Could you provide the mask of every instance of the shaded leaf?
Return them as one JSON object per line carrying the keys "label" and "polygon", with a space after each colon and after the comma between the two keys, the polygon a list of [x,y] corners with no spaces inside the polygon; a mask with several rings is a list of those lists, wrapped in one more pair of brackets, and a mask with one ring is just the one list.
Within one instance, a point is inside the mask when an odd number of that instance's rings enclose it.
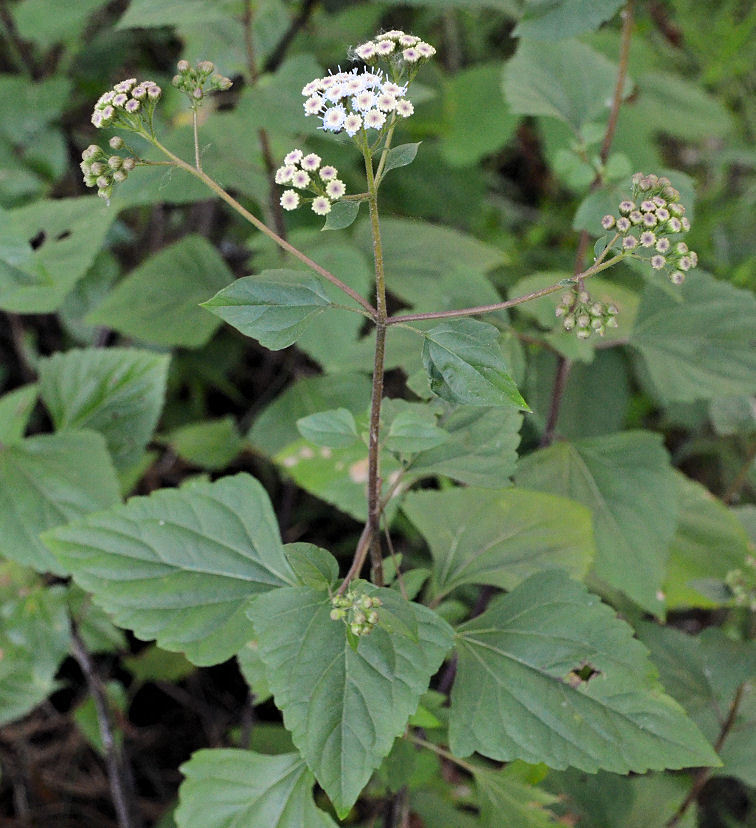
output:
{"label": "shaded leaf", "polygon": [[300,584],[320,589],[327,589],[335,584],[339,574],[338,561],[326,550],[311,543],[298,542],[285,545],[284,549],[286,557]]}
{"label": "shaded leaf", "polygon": [[611,18],[623,4],[625,0],[558,0],[534,0],[527,4],[523,15],[512,33],[512,37],[529,38],[540,40],[560,40],[597,29],[603,23]]}
{"label": "shaded leaf", "polygon": [[342,448],[350,445],[359,439],[355,419],[351,412],[343,407],[331,410],[315,413],[297,420],[297,428],[303,437],[316,445],[334,448]]}
{"label": "shaded leaf", "polygon": [[230,415],[220,419],[187,424],[171,431],[166,439],[178,456],[192,464],[213,470],[226,468],[242,449],[243,441],[238,431],[234,418]]}
{"label": "shaded leaf", "polygon": [[387,153],[385,165],[384,166],[383,175],[393,169],[403,167],[411,164],[414,160],[421,142],[405,144],[390,148]]}
{"label": "shaded leaf", "polygon": [[38,394],[38,384],[28,384],[0,397],[0,447],[12,445],[18,442],[23,438],[29,418],[36,403]]}
{"label": "shaded leaf", "polygon": [[557,797],[519,778],[517,772],[517,765],[512,764],[501,770],[494,770],[474,765],[472,771],[475,780],[481,814],[481,824],[486,828],[498,828],[505,825],[511,828],[553,828],[557,816],[545,807],[558,801]]}
{"label": "shaded leaf", "polygon": [[338,230],[347,228],[355,221],[358,215],[361,203],[360,201],[350,200],[342,200],[333,204],[331,210],[327,215],[323,230]]}

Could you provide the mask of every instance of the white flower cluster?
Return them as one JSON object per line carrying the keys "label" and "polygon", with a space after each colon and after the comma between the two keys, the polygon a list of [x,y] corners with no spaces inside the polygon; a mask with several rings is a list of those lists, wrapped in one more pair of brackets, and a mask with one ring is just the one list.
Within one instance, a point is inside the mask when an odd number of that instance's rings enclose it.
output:
{"label": "white flower cluster", "polygon": [[392,30],[378,35],[372,40],[366,42],[354,48],[354,54],[368,64],[379,58],[400,57],[403,62],[409,64],[414,64],[430,58],[436,54],[435,48],[424,42],[418,37],[411,35],[399,30]]}
{"label": "white flower cluster", "polygon": [[364,70],[360,73],[356,68],[349,72],[340,72],[310,81],[301,91],[305,97],[304,108],[306,116],[314,115],[322,118],[322,129],[336,133],[343,131],[352,138],[363,129],[380,129],[384,127],[388,116],[392,114],[405,118],[413,114],[415,108],[406,97],[407,86],[395,83],[385,78],[383,72]]}
{"label": "white flower cluster", "polygon": [[140,128],[142,114],[151,115],[155,105],[162,95],[162,90],[154,81],[148,80],[137,83],[135,77],[120,82],[100,97],[96,104],[91,117],[91,121],[96,128],[103,128],[113,125],[122,126],[129,129],[136,130]]}
{"label": "white flower cluster", "polygon": [[288,184],[297,189],[289,189],[283,192],[280,201],[281,206],[288,211],[296,209],[300,204],[300,195],[296,190],[307,190],[313,193],[312,210],[318,215],[327,215],[331,210],[332,203],[344,196],[346,189],[344,184],[338,177],[338,171],[335,167],[328,165],[321,166],[321,157],[314,153],[306,155],[299,149],[294,149],[285,156],[283,165],[275,173],[275,183],[283,185]]}

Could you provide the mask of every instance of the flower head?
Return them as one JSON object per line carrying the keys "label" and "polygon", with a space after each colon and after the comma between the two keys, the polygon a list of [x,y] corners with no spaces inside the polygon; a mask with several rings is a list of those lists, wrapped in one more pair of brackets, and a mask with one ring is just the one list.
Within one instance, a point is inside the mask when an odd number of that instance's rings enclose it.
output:
{"label": "flower head", "polygon": [[280,203],[283,208],[288,211],[294,210],[299,206],[300,198],[299,194],[293,190],[286,190],[281,196]]}
{"label": "flower head", "polygon": [[314,199],[312,203],[312,210],[318,215],[327,215],[331,210],[331,202],[326,196],[319,196]]}

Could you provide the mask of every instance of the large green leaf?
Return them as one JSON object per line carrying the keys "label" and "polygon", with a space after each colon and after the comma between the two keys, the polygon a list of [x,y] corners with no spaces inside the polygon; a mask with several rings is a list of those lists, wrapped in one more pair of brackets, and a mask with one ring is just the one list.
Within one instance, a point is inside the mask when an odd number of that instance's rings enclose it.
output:
{"label": "large green leaf", "polygon": [[579,583],[569,580],[564,572],[554,571],[533,576],[510,593],[494,600],[485,613],[459,627],[457,643],[458,664],[451,705],[450,742],[454,754],[462,757],[476,751],[497,760],[508,761],[517,758],[533,763],[542,762],[558,770],[571,765],[592,773],[601,768],[620,773],[657,769],[720,764],[714,751],[679,705],[663,693],[644,647],[633,638],[633,630]]}
{"label": "large green leaf", "polygon": [[41,360],[39,364],[40,394],[51,415],[56,430],[91,429],[103,435],[117,467],[122,468],[137,461],[144,447],[151,437],[163,405],[169,357],[135,349],[113,349],[91,348],[73,350]]}
{"label": "large green leaf", "polygon": [[562,568],[581,578],[586,573],[594,554],[593,530],[590,511],[578,503],[553,495],[513,488],[502,491],[456,488],[443,491],[421,491],[407,495],[402,508],[428,542],[434,561],[432,580],[434,595],[439,598],[464,583],[490,584],[509,590],[532,574],[545,569]]}
{"label": "large green leaf", "polygon": [[448,476],[468,485],[495,488],[501,488],[507,485],[515,468],[522,415],[512,408],[490,408],[459,406],[450,408],[440,417],[439,424],[450,435],[450,439],[440,446],[421,452],[410,460],[409,470],[412,474]]}
{"label": "large green leaf", "polygon": [[751,293],[715,279],[705,273],[694,271],[687,279],[682,289],[683,302],[677,302],[662,291],[649,286],[644,294],[629,343],[641,353],[658,398],[664,402],[710,399],[717,396],[753,393],[756,389],[756,351],[753,347],[753,332],[756,328],[756,298]]}
{"label": "large green leaf", "polygon": [[534,0],[526,5],[524,14],[512,33],[512,37],[529,38],[540,40],[560,40],[596,29],[615,14],[625,0],[559,0]]}
{"label": "large green leaf", "polygon": [[560,41],[558,48],[545,48],[543,43],[531,40],[522,40],[515,55],[507,64],[504,71],[504,93],[513,113],[554,116],[566,122],[576,131],[600,114],[607,111],[607,101],[611,99],[616,83],[617,69],[609,60],[586,45],[575,40]]}
{"label": "large green leaf", "polygon": [[201,305],[246,335],[256,339],[267,348],[278,350],[294,343],[305,329],[311,317],[317,316],[333,304],[321,290],[318,280],[309,273],[287,270],[272,270],[238,279]]}
{"label": "large green leaf", "polygon": [[68,293],[91,265],[116,214],[95,197],[43,200],[8,211],[4,216],[3,236],[0,242],[0,308],[21,313],[45,313],[55,311]]}
{"label": "large green leaf", "polygon": [[597,576],[622,591],[647,610],[659,614],[664,607],[660,593],[669,543],[674,532],[677,516],[677,495],[674,476],[659,436],[643,432],[627,432],[567,443],[562,442],[534,453],[523,459],[516,477],[518,485],[569,497],[586,505],[593,513],[597,552],[594,568]]}
{"label": "large green leaf", "polygon": [[70,637],[70,624],[66,609],[66,590],[61,586],[18,589],[15,595],[3,595],[2,613],[0,619],[0,725],[21,717],[46,698],[56,688],[55,675],[68,650]]}
{"label": "large green leaf", "polygon": [[237,652],[253,635],[244,611],[254,595],[295,581],[284,554],[273,509],[262,486],[250,475],[241,474],[211,483],[201,482],[176,490],[160,490],[147,497],[134,497],[126,504],[92,516],[88,519],[45,534],[45,542],[61,563],[72,571],[74,578],[123,627],[131,628],[141,639],[155,639],[163,649],[183,652],[197,665],[217,664]]}
{"label": "large green leaf", "polygon": [[0,397],[0,448],[19,442],[23,437],[28,421],[37,400],[38,390],[38,384],[28,384]]}
{"label": "large green leaf", "polygon": [[341,816],[346,815],[393,742],[403,730],[451,644],[451,629],[440,617],[425,607],[407,602],[394,590],[366,587],[367,591],[380,597],[379,617],[397,619],[390,632],[380,624],[353,648],[348,641],[345,623],[330,619],[331,605],[327,593],[306,587],[278,589],[258,598],[248,611],[259,640],[260,652],[277,706],[283,711],[284,721],[303,757]]}
{"label": "large green leaf", "polygon": [[103,439],[100,435],[88,431],[30,437],[11,446],[0,448],[0,554],[43,572],[48,571],[62,574],[66,571],[41,543],[39,533],[87,514],[113,505],[120,500],[117,479]]}
{"label": "large green leaf", "polygon": [[[702,485],[678,473],[676,479],[680,508],[679,521],[669,549],[669,558],[664,584],[667,605],[671,608],[686,607],[713,608],[729,602],[729,594],[723,583],[728,572],[743,567],[747,556],[751,554],[749,540],[744,527],[727,506],[716,498]],[[713,594],[711,587],[719,585]],[[716,593],[722,594],[720,599],[715,598]]]}
{"label": "large green leaf", "polygon": [[518,409],[529,410],[508,371],[498,342],[499,332],[493,325],[476,320],[463,318],[445,321],[424,333],[423,362],[430,381],[431,391],[451,403],[481,406],[513,406]]}
{"label": "large green leaf", "polygon": [[200,347],[206,343],[222,323],[197,305],[233,280],[233,275],[219,253],[203,236],[190,235],[150,257],[118,284],[101,305],[88,315],[86,322],[110,327],[124,334],[158,346]]}
{"label": "large green leaf", "polygon": [[189,761],[179,768],[186,778],[179,790],[179,805],[175,813],[176,825],[180,828],[236,828],[258,826],[268,828],[336,828],[333,820],[315,805],[312,798],[313,776],[297,752],[273,756],[237,749],[204,749],[194,753]]}
{"label": "large green leaf", "polygon": [[475,780],[481,814],[481,825],[485,828],[498,828],[505,825],[509,828],[553,828],[556,818],[553,812],[544,807],[558,801],[557,797],[550,793],[533,785],[518,777],[522,775],[518,763],[514,763],[499,771],[477,765],[472,765],[472,772]]}

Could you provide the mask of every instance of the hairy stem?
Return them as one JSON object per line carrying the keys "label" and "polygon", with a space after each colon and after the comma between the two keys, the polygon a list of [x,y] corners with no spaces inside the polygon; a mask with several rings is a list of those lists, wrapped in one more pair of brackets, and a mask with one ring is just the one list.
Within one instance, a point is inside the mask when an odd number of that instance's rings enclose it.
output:
{"label": "hairy stem", "polygon": [[430,750],[439,756],[455,764],[470,773],[473,773],[473,765],[453,755],[453,754],[437,745],[412,734],[406,737],[416,745]]}
{"label": "hairy stem", "polygon": [[244,207],[239,202],[203,171],[194,167],[170,151],[153,136],[145,135],[148,139],[170,159],[174,165],[184,170],[200,180],[238,213],[257,229],[272,240],[281,248],[292,255],[321,276],[344,292],[365,309],[371,318],[377,318],[377,310],[366,300],[332,273],[315,262],[276,233]]}
{"label": "hairy stem", "polygon": [[[494,312],[500,310],[513,307],[564,289],[565,285],[561,281],[552,285],[525,295],[501,302],[455,310],[423,313],[407,314],[387,317],[386,322],[387,326],[415,321],[463,317]],[[619,254],[605,261],[603,260],[615,238],[593,265],[579,274],[579,278],[586,279],[612,266],[625,257]]]}
{"label": "hairy stem", "polygon": [[197,107],[193,105],[192,110],[193,135],[195,156],[195,166],[198,171],[202,171],[199,145],[198,124],[198,114]]}
{"label": "hairy stem", "polygon": [[93,700],[104,751],[108,777],[115,810],[120,828],[131,828],[135,825],[130,814],[131,810],[127,795],[128,787],[123,757],[113,734],[105,689],[75,624],[72,619],[71,628],[72,654],[79,665],[85,677],[89,692]]}

